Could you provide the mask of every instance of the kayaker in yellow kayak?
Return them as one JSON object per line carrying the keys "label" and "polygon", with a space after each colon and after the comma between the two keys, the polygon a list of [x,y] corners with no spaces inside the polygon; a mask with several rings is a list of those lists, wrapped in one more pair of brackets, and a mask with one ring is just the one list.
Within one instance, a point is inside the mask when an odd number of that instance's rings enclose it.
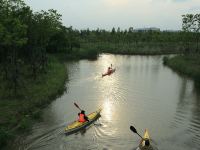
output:
{"label": "kayaker in yellow kayak", "polygon": [[[78,119],[67,125],[67,127],[65,129],[65,134],[68,135],[79,131],[85,128],[91,124],[95,121],[101,116],[100,113],[102,109],[103,108],[100,108],[96,111],[91,113],[86,116],[85,113],[86,112],[82,110],[84,109],[81,109],[75,102],[74,105],[82,112],[80,113],[79,114],[80,121],[83,119],[85,122],[79,122],[79,119]],[[81,115],[82,114],[84,115]],[[84,117],[85,116],[87,117]]]}
{"label": "kayaker in yellow kayak", "polygon": [[142,140],[141,141],[137,149],[135,150],[154,150],[154,149],[150,143],[150,139],[149,134],[147,129],[145,129],[145,132],[143,137],[139,134],[138,134],[136,129],[132,126],[130,126],[130,130],[140,136]]}
{"label": "kayaker in yellow kayak", "polygon": [[81,110],[81,113],[78,113],[79,118],[78,121],[80,122],[84,122],[89,121],[88,117],[85,115],[85,111],[83,110]]}
{"label": "kayaker in yellow kayak", "polygon": [[153,150],[153,148],[150,144],[150,143],[149,139],[145,139],[141,140],[141,142],[139,146],[138,150]]}

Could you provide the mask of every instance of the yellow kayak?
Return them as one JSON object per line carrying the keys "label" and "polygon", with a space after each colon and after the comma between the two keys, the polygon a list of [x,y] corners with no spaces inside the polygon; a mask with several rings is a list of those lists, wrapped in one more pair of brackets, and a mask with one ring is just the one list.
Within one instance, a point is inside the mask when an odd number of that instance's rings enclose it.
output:
{"label": "yellow kayak", "polygon": [[[143,139],[141,141],[137,150],[153,150],[153,147],[151,146],[149,133],[147,129],[146,128],[143,136]],[[145,145],[145,141],[148,141],[149,143]]]}
{"label": "yellow kayak", "polygon": [[65,134],[71,134],[80,130],[88,126],[95,121],[100,117],[100,113],[102,109],[101,108],[96,111],[92,113],[91,113],[88,115],[87,116],[90,121],[89,122],[87,121],[83,123],[84,122],[80,122],[77,120],[69,124],[65,129]]}

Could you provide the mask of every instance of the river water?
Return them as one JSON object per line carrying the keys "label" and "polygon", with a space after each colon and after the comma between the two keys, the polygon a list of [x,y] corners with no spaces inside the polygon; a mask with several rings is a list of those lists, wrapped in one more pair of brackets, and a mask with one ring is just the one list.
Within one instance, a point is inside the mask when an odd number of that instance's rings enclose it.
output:
{"label": "river water", "polygon": [[[195,89],[193,81],[174,72],[169,68],[162,64],[162,56],[136,56],[116,55],[102,54],[97,61],[80,60],[82,61],[67,62],[67,66],[69,75],[69,80],[66,84],[67,91],[60,97],[55,100],[44,110],[43,117],[43,121],[34,125],[32,132],[26,137],[19,142],[15,148],[21,150],[82,150],[86,149],[90,150],[94,149],[103,150],[135,150],[141,140],[137,135],[130,131],[129,126],[133,125],[142,136],[146,127],[149,131],[152,144],[160,150],[200,150],[200,91]],[[99,119],[85,130],[68,136],[64,135],[64,129],[66,125],[75,120],[79,111],[73,104],[75,102],[88,113],[95,111],[101,106],[103,110]],[[111,63],[116,68],[116,72],[109,76],[101,77],[102,73],[106,72],[107,68]]]}

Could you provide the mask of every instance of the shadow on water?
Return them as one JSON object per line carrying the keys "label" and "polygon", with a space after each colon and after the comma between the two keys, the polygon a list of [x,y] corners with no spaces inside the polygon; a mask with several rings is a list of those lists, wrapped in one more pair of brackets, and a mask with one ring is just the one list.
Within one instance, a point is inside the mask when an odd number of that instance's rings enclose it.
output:
{"label": "shadow on water", "polygon": [[[194,105],[193,106],[191,119],[190,126],[188,129],[193,135],[193,138],[192,139],[196,145],[200,150],[199,142],[200,144],[200,90],[198,89],[194,88],[193,90],[195,97],[193,101]],[[196,91],[198,90],[198,92]]]}
{"label": "shadow on water", "polygon": [[80,134],[83,136],[85,135],[88,129],[92,127],[92,123],[91,125],[87,127],[82,129],[79,131],[73,134],[77,135]]}
{"label": "shadow on water", "polygon": [[[167,141],[173,143],[174,147],[178,150],[187,149],[193,149],[200,148],[199,144],[200,142],[200,134],[199,136],[200,130],[200,93],[199,89],[196,88],[193,81],[189,80],[184,76],[184,78],[182,75],[181,85],[180,83],[180,88],[176,110],[174,117],[174,121],[172,123],[170,128],[172,129],[171,132],[172,132],[171,137],[162,140]],[[170,144],[170,146],[166,145],[166,150],[172,146]]]}
{"label": "shadow on water", "polygon": [[[87,130],[88,130],[94,126],[96,127],[100,127],[104,124],[100,123],[93,123],[87,127],[80,130],[79,132],[75,133],[75,135],[79,134],[79,133],[83,136],[86,134]],[[98,120],[97,119],[97,121],[98,121]]]}

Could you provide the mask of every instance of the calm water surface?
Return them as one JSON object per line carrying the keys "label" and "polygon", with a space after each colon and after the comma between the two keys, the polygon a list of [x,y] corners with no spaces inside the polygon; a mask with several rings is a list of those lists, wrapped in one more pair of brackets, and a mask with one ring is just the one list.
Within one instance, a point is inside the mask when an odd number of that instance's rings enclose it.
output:
{"label": "calm water surface", "polygon": [[[44,110],[43,118],[43,122],[34,125],[33,130],[26,138],[20,140],[19,144],[15,145],[15,149],[26,150],[82,150],[86,149],[110,150],[134,150],[138,145],[140,138],[129,130],[129,125],[134,125],[139,133],[143,135],[144,129],[148,127],[153,144],[160,150],[200,150],[200,93],[195,89],[192,81],[186,78],[180,76],[167,67],[163,66],[162,61],[162,56],[131,56],[109,55],[104,54],[96,61],[91,61],[83,60],[75,62],[70,62],[66,64],[69,72],[69,82],[66,83],[67,91]],[[86,110],[88,113],[96,110],[101,106],[103,107],[102,116],[97,122],[85,130],[68,136],[64,135],[64,129],[67,124],[75,120],[79,111],[72,103],[77,102],[81,108]],[[116,68],[116,72],[109,76],[102,78],[101,74],[106,72],[107,67],[112,63]]]}

